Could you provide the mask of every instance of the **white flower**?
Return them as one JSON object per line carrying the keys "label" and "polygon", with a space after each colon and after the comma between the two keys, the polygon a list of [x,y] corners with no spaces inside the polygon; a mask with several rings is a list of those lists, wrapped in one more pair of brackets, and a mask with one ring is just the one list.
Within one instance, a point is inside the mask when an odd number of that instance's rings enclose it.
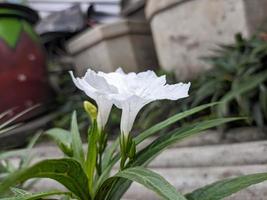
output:
{"label": "white flower", "polygon": [[166,77],[162,76],[158,77],[153,71],[149,71],[138,73],[130,73],[126,74],[119,68],[116,72],[109,73],[107,74],[99,71],[98,75],[104,77],[108,84],[115,87],[117,91],[110,94],[108,98],[112,100],[112,101],[118,108],[122,109],[121,126],[121,132],[127,136],[131,130],[136,117],[141,108],[152,101],[166,99],[173,100],[177,100],[188,96],[188,92],[190,87],[190,83],[185,84],[181,83],[170,85],[166,84]]}
{"label": "white flower", "polygon": [[107,83],[107,82],[104,78],[100,76],[95,72],[89,69],[88,69],[84,77],[80,78],[75,78],[72,71],[70,71],[71,76],[73,81],[76,86],[76,87],[85,92],[86,95],[95,100],[96,103],[98,107],[98,112],[97,117],[98,129],[103,130],[107,122],[113,103],[107,98],[108,96],[109,95],[113,93],[117,93],[117,89],[113,86]]}

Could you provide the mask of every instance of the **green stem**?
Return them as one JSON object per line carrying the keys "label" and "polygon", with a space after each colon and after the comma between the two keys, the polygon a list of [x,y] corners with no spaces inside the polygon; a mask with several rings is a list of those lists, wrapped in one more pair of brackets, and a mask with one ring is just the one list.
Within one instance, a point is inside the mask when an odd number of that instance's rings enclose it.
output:
{"label": "green stem", "polygon": [[99,153],[98,156],[98,160],[96,168],[97,166],[97,173],[99,177],[102,173],[102,153]]}
{"label": "green stem", "polygon": [[102,130],[99,132],[98,145],[98,157],[97,164],[96,169],[97,167],[97,172],[98,176],[101,176],[102,172],[102,160],[103,154],[105,151],[107,144],[107,137],[106,133]]}
{"label": "green stem", "polygon": [[129,162],[135,155],[135,151],[136,152],[135,148],[135,144],[133,140],[129,134],[121,134],[120,139],[121,158],[120,164],[120,168],[121,170],[124,169],[127,161],[129,158]]}
{"label": "green stem", "polygon": [[94,195],[94,190],[95,174],[95,170],[97,163],[98,156],[97,139],[98,132],[97,128],[97,124],[96,121],[94,121],[88,133],[88,147],[86,163],[86,172],[88,177],[88,181],[89,191],[92,198]]}

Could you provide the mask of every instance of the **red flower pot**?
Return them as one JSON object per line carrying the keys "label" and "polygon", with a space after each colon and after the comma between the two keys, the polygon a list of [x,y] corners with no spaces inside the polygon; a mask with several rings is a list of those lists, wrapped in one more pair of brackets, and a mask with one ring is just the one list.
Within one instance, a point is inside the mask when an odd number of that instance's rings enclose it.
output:
{"label": "red flower pot", "polygon": [[[50,96],[50,91],[46,69],[46,60],[44,51],[40,42],[39,37],[34,31],[33,26],[39,19],[38,14],[33,10],[24,6],[14,4],[0,3],[0,83],[0,113],[12,108],[15,108],[14,115],[19,112],[39,103],[44,103],[48,101]],[[24,116],[24,119],[39,114],[43,110],[39,108],[32,111]]]}

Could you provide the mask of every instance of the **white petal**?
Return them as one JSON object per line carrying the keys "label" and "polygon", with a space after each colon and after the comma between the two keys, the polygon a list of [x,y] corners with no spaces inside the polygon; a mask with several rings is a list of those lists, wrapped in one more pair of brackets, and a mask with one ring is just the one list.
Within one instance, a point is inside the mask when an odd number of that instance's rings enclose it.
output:
{"label": "white petal", "polygon": [[155,78],[153,79],[158,78],[154,71],[150,70],[146,70],[148,71],[138,73],[137,76],[139,78],[144,79]]}
{"label": "white petal", "polygon": [[79,88],[81,90],[83,90],[84,89],[83,84],[82,86],[78,80],[81,78],[75,78],[73,72],[74,71],[69,71],[69,72],[71,76],[72,80],[78,89]]}
{"label": "white petal", "polygon": [[111,101],[102,96],[98,96],[98,98],[96,100],[98,108],[98,114],[97,118],[98,128],[99,130],[103,130],[107,122],[112,106],[113,105]]}
{"label": "white petal", "polygon": [[133,124],[135,120],[138,113],[147,102],[146,102],[142,99],[136,96],[132,96],[132,97],[125,101],[121,102],[120,108],[121,107],[122,109],[121,124],[121,132],[126,135],[128,135],[130,132],[133,126]]}
{"label": "white petal", "polygon": [[73,72],[70,72],[72,79],[74,83],[78,88],[86,93],[86,95],[95,100],[98,107],[98,113],[97,120],[99,128],[99,129],[103,129],[105,126],[107,122],[113,103],[108,98],[109,95],[115,92],[117,92],[117,89],[113,86],[107,83],[107,81],[102,77],[98,75],[93,71],[89,69],[88,69],[84,77],[82,78],[75,78],[73,74]]}
{"label": "white petal", "polygon": [[105,93],[105,92],[108,93],[116,92],[118,90],[112,85],[108,84],[105,78],[95,73],[93,70],[89,69],[88,69],[83,79],[91,86],[97,90],[97,91]]}
{"label": "white petal", "polygon": [[125,73],[121,67],[119,68],[114,72],[116,73],[125,74]]}
{"label": "white petal", "polygon": [[182,83],[179,83],[171,85],[166,85],[162,88],[157,91],[157,96],[155,96],[155,99],[162,99],[177,100],[181,98],[184,98],[189,96],[189,94],[188,94],[191,83],[184,84]]}

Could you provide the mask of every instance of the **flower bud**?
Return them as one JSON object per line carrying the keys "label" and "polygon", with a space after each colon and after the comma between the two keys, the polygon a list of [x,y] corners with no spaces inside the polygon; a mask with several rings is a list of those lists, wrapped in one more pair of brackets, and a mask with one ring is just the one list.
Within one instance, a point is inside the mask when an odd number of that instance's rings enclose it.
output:
{"label": "flower bud", "polygon": [[96,120],[97,116],[97,110],[96,106],[91,103],[88,101],[84,101],[83,105],[85,110],[90,117],[92,121]]}

